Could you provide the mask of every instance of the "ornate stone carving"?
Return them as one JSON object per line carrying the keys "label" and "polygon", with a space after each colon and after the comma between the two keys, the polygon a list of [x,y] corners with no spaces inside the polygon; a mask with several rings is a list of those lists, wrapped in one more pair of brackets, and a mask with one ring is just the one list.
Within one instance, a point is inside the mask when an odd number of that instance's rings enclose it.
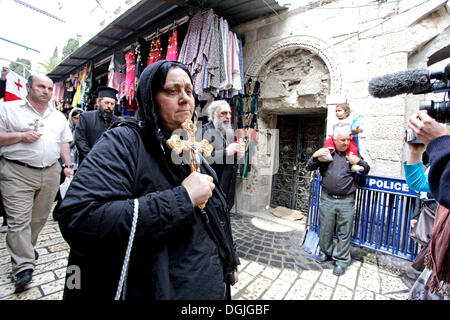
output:
{"label": "ornate stone carving", "polygon": [[308,50],[322,59],[326,65],[330,73],[330,78],[331,82],[330,87],[330,93],[335,94],[340,94],[342,91],[342,75],[338,63],[336,59],[337,55],[331,46],[318,38],[307,36],[292,36],[277,41],[269,48],[257,56],[249,57],[246,58],[252,62],[247,69],[245,78],[258,76],[262,67],[271,59],[283,51],[291,49],[302,48]]}

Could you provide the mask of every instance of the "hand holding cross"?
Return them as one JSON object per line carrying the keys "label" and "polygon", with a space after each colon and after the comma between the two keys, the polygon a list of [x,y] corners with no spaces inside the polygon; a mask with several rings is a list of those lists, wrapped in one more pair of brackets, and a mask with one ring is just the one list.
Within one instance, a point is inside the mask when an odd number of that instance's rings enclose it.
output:
{"label": "hand holding cross", "polygon": [[[210,156],[213,150],[213,146],[209,142],[208,140],[204,139],[200,142],[195,141],[195,133],[197,130],[197,128],[193,122],[189,119],[183,121],[182,128],[186,131],[188,138],[187,140],[183,140],[177,135],[172,135],[171,137],[167,142],[168,147],[172,149],[176,154],[180,154],[184,151],[189,151],[189,155],[191,172],[195,172],[198,171],[198,161],[196,161],[197,152],[203,153],[206,157]],[[197,206],[202,210],[205,206],[207,201]]]}

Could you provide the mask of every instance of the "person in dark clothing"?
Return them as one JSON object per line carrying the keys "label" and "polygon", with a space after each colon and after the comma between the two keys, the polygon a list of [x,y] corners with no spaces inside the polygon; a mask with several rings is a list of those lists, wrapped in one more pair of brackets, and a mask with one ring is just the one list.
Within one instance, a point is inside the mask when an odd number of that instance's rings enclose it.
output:
{"label": "person in dark clothing", "polygon": [[447,208],[450,208],[450,132],[448,125],[440,123],[428,115],[426,111],[420,111],[410,118],[408,125],[413,131],[416,136],[425,144],[427,153],[429,155],[430,167],[428,178],[430,189],[437,202]]}
{"label": "person in dark clothing", "polygon": [[[351,165],[361,165],[364,169],[363,173],[367,174],[370,169],[369,165],[361,158],[353,155],[346,157],[346,151],[350,143],[350,127],[340,127],[335,129],[333,138],[336,149],[332,154],[333,162],[321,162],[318,158],[331,153],[327,148],[322,148],[316,151],[308,161],[307,166],[307,170],[314,170],[318,168],[322,177],[322,191],[320,196],[319,209],[320,225],[319,244],[321,251],[316,259],[321,263],[331,259],[336,263],[332,273],[339,276],[345,273],[345,269],[351,263],[350,248],[350,239],[354,218],[355,195],[356,187],[355,174],[351,169]],[[333,234],[335,227],[337,228],[338,238],[336,243],[333,242]]]}
{"label": "person in dark clothing", "polygon": [[[195,102],[191,77],[187,67],[178,62],[161,60],[150,65],[143,72],[139,80],[137,95],[139,106],[138,120],[127,120],[115,123],[96,144],[79,168],[60,207],[58,217],[61,233],[70,246],[68,273],[63,299],[113,299],[117,289],[132,224],[134,198],[139,200],[139,212],[127,277],[125,299],[230,299],[229,286],[237,280],[237,267],[239,263],[232,237],[230,220],[225,197],[214,172],[204,159],[199,167],[201,172],[191,172],[189,163],[176,164],[172,159],[173,155],[166,143],[174,130],[179,129],[186,119],[192,119]],[[69,282],[73,272],[71,266],[79,266],[80,284]],[[196,207],[207,200],[206,206],[203,210]]]}
{"label": "person in dark clothing", "polygon": [[1,195],[1,192],[0,195],[0,217],[3,217],[3,221],[1,226],[0,227],[0,232],[6,232],[7,230],[7,217],[3,202]]}
{"label": "person in dark clothing", "polygon": [[425,264],[426,268],[429,272],[429,277],[427,280],[426,287],[419,283],[417,287],[419,294],[424,289],[434,294],[442,295],[447,300],[450,296],[450,246],[449,244],[450,232],[450,131],[448,125],[438,122],[428,115],[426,111],[420,111],[409,119],[408,126],[414,133],[424,144],[429,157],[430,164],[429,171],[428,180],[431,192],[438,204],[435,214],[435,219],[433,229],[425,258]]}
{"label": "person in dark clothing", "polygon": [[107,87],[98,87],[98,97],[96,101],[98,106],[98,110],[87,111],[82,114],[81,115],[75,128],[75,133],[74,138],[77,149],[79,153],[79,165],[90,151],[94,145],[100,138],[105,131],[110,127],[113,122],[121,120],[113,114],[114,109],[117,102],[117,96],[118,91],[113,88]]}
{"label": "person in dark clothing", "polygon": [[228,200],[228,208],[230,211],[234,204],[236,175],[237,167],[237,158],[242,159],[244,155],[243,148],[236,140],[231,122],[231,110],[229,104],[223,100],[218,100],[211,103],[208,108],[208,118],[210,122],[202,126],[202,130],[203,138],[207,140],[214,146],[214,150],[210,158],[207,159],[216,173],[221,187],[227,196]]}
{"label": "person in dark clothing", "polygon": [[3,65],[0,78],[0,99],[4,98],[6,89],[6,76],[9,72],[10,71],[9,67]]}

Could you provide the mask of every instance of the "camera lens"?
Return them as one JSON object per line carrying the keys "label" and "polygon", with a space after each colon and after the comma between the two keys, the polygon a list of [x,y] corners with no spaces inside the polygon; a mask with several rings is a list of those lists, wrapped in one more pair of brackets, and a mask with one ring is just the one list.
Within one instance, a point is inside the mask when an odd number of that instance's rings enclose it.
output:
{"label": "camera lens", "polygon": [[450,102],[448,101],[437,102],[430,100],[425,100],[420,102],[420,110],[426,110],[429,116],[433,118],[437,121],[442,123],[446,123],[450,121]]}

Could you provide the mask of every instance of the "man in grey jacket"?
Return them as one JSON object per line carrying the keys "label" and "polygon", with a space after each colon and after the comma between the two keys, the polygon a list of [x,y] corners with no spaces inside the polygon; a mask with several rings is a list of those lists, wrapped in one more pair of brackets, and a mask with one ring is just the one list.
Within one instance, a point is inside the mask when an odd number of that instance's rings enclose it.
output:
{"label": "man in grey jacket", "polygon": [[[307,170],[314,170],[318,168],[322,177],[322,189],[319,208],[320,226],[319,245],[321,249],[317,259],[321,263],[332,260],[336,263],[332,274],[339,276],[345,273],[345,269],[351,263],[350,248],[350,239],[354,218],[355,196],[356,187],[355,173],[351,171],[351,166],[355,164],[362,166],[364,169],[363,173],[367,174],[371,168],[362,158],[355,156],[346,157],[346,151],[350,143],[350,128],[346,127],[340,127],[335,130],[333,138],[336,149],[332,154],[333,162],[321,162],[318,158],[331,153],[327,148],[322,148],[316,151],[307,163]],[[333,233],[336,226],[338,237],[336,244],[333,241]]]}

